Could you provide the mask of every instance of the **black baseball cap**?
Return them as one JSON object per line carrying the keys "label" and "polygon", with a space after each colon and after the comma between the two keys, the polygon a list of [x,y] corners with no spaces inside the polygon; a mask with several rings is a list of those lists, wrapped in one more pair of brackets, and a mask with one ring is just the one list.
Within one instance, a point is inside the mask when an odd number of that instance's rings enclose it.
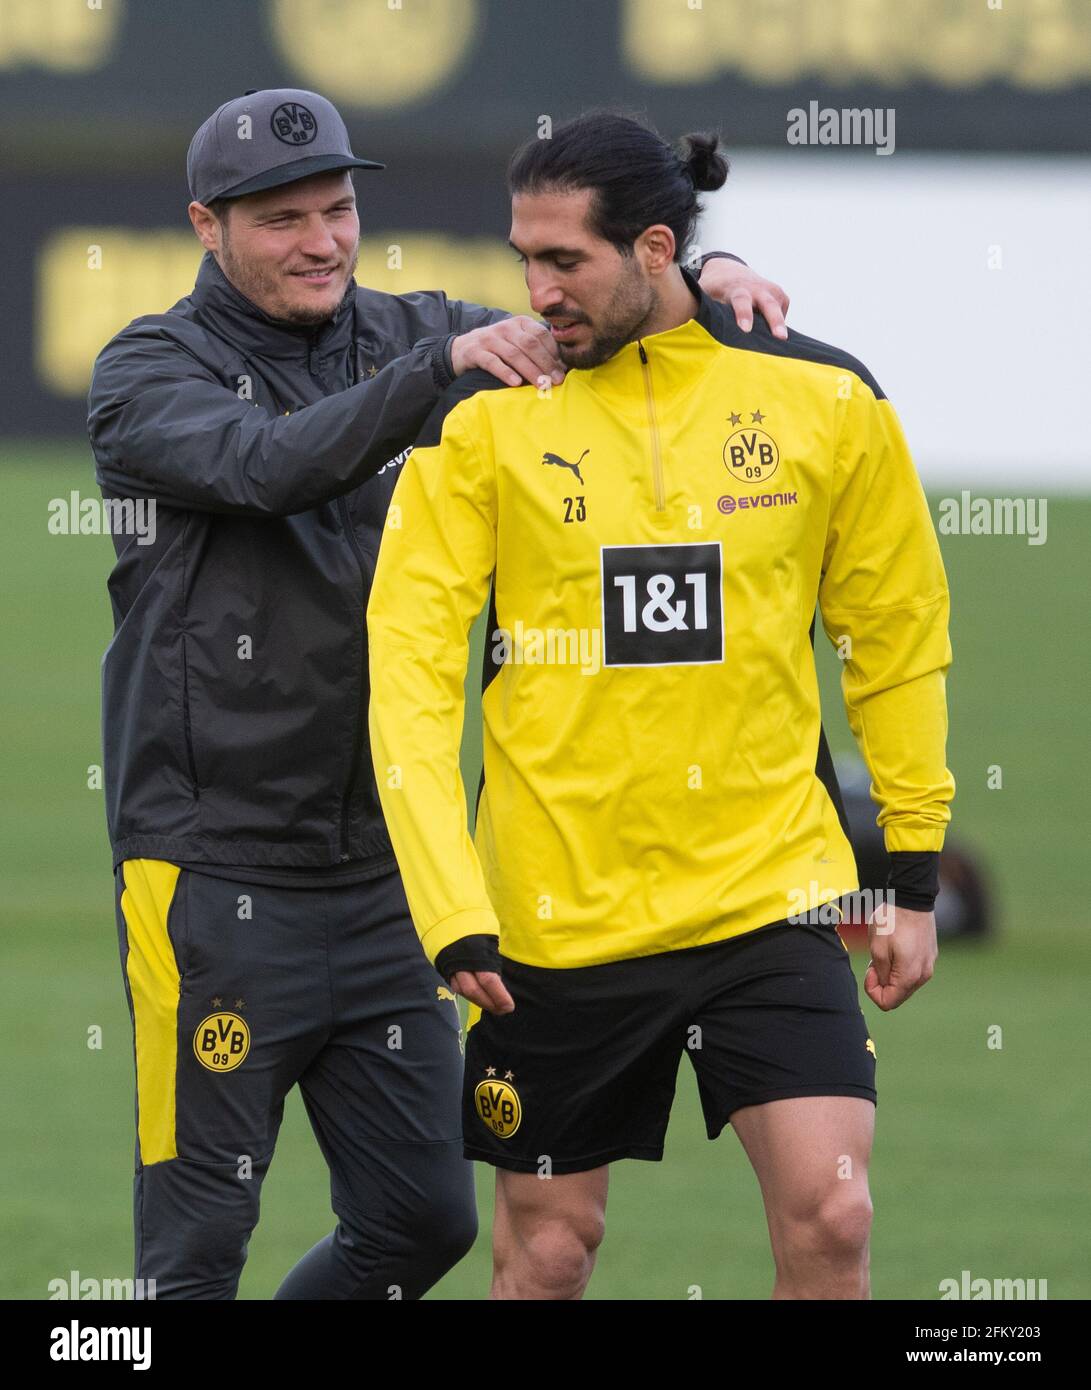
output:
{"label": "black baseball cap", "polygon": [[187,176],[192,199],[206,204],[219,197],[237,197],[290,183],[317,173],[347,168],[384,169],[383,163],[357,158],[351,150],[347,130],[341,116],[330,101],[316,93],[300,89],[268,89],[249,92],[222,104],[200,127],[191,141],[187,157]]}

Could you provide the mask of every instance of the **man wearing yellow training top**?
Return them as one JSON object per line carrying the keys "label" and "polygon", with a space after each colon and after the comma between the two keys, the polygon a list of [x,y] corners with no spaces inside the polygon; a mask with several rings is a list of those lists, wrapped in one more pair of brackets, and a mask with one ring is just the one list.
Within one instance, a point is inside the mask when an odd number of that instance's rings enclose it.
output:
{"label": "man wearing yellow training top", "polygon": [[[369,606],[370,723],[379,791],[416,927],[441,976],[475,1006],[466,1042],[465,1153],[497,1167],[493,1296],[508,1298],[579,1298],[603,1234],[609,1162],[623,1158],[660,1159],[681,1054],[694,1064],[710,1139],[732,1123],[761,1182],[776,1269],[774,1298],[867,1298],[875,1057],[847,954],[823,907],[859,887],[822,725],[812,646],[815,610],[844,660],[843,693],[850,724],[867,763],[891,862],[892,905],[875,912],[865,992],[881,1010],[896,1008],[933,973],[937,864],[955,785],[945,765],[948,589],[927,505],[894,412],[866,368],[844,352],[798,334],[744,333],[680,265],[699,210],[696,193],[722,185],[728,168],[714,138],[689,136],[681,158],[656,133],[625,117],[596,113],[527,143],[511,161],[512,245],[524,263],[532,309],[548,322],[569,372],[562,387],[482,389],[469,373],[449,400],[438,446],[414,451],[395,490]],[[458,765],[469,630],[492,584],[484,696],[484,784],[472,843]]]}

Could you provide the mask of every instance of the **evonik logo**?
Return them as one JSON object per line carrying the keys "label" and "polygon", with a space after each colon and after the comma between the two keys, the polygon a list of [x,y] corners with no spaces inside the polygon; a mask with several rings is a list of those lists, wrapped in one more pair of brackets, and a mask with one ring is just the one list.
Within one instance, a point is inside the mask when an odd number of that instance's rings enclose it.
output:
{"label": "evonik logo", "polygon": [[717,504],[718,509],[722,514],[729,515],[737,510],[745,511],[784,505],[795,505],[798,501],[797,491],[786,492],[766,493],[757,495],[736,497],[731,495],[724,495],[719,498]]}
{"label": "evonik logo", "polygon": [[393,469],[405,463],[415,447],[411,445],[397,454],[380,468],[378,470],[376,476],[380,476],[385,473],[388,469]]}

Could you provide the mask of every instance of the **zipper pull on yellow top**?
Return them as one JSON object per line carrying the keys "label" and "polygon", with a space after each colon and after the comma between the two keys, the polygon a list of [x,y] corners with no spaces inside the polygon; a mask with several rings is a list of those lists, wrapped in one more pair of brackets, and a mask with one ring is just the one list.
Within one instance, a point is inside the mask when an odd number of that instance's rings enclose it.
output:
{"label": "zipper pull on yellow top", "polygon": [[652,387],[649,360],[642,341],[638,338],[637,342],[642,368],[645,391],[645,396],[651,440],[653,494],[657,519],[665,519],[666,506],[659,430]]}

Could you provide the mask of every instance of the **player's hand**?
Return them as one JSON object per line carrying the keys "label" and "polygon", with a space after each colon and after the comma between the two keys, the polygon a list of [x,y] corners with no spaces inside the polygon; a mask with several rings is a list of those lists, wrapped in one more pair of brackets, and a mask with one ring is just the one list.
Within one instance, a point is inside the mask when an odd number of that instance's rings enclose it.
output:
{"label": "player's hand", "polygon": [[494,972],[473,972],[464,970],[455,973],[450,980],[450,988],[487,1012],[503,1015],[514,1011],[515,1005],[499,974]]}
{"label": "player's hand", "polygon": [[552,335],[547,327],[526,315],[518,315],[455,337],[451,345],[452,367],[456,378],[472,368],[483,368],[509,386],[517,386],[525,382],[538,385],[543,377],[554,385],[563,382],[566,370],[561,362]]}
{"label": "player's hand", "polygon": [[865,977],[864,989],[870,999],[883,1011],[889,1011],[899,1006],[932,977],[938,953],[935,913],[891,907],[881,902],[868,923],[871,958]]}
{"label": "player's hand", "polygon": [[711,299],[732,305],[738,326],[744,332],[751,331],[755,309],[765,318],[774,336],[785,340],[788,335],[785,317],[789,307],[789,297],[782,288],[741,263],[720,257],[707,262],[699,277],[701,288]]}

